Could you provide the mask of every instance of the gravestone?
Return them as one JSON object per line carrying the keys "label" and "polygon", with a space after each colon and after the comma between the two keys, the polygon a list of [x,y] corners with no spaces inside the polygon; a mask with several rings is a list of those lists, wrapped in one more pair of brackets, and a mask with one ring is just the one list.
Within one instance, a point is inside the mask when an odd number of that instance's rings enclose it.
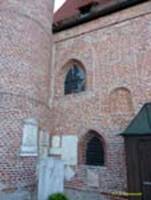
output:
{"label": "gravestone", "polygon": [[39,170],[39,175],[38,192],[38,200],[47,200],[49,195],[50,195],[57,192],[63,192],[64,190],[64,166],[63,161],[55,159],[56,158],[46,158],[40,161]]}

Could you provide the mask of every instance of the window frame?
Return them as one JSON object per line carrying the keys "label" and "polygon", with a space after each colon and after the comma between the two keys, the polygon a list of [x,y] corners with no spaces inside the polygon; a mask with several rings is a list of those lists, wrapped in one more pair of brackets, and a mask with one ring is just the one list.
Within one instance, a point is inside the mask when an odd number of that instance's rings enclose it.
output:
{"label": "window frame", "polygon": [[[95,135],[91,137],[88,141],[86,145],[86,155],[85,164],[91,166],[103,166],[105,165],[104,156],[104,148],[102,142],[98,136]],[[95,155],[95,160],[94,158]]]}
{"label": "window frame", "polygon": [[[64,95],[76,94],[86,91],[86,74],[85,70],[79,62],[73,62],[69,64],[68,70],[65,75],[64,82]],[[76,74],[74,74],[76,70],[77,70]]]}
{"label": "window frame", "polygon": [[[106,144],[103,136],[96,131],[94,130],[89,130],[84,136],[83,135],[79,141],[78,154],[78,163],[79,165],[83,165],[87,167],[93,168],[100,167],[98,168],[102,167],[106,167],[107,163],[106,156]],[[87,149],[87,145],[92,138],[94,138],[94,137],[98,138],[98,139],[100,142],[101,147],[103,154],[103,163],[99,165],[95,165],[87,163],[86,153]]]}

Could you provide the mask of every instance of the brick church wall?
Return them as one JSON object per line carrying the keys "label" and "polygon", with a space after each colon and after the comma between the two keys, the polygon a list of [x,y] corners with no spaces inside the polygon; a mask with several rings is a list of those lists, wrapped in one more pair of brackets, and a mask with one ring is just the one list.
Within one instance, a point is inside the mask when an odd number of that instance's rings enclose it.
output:
{"label": "brick church wall", "polygon": [[[50,0],[23,1],[7,0],[2,0],[0,3],[0,139],[0,199],[10,199],[10,194],[14,193],[14,198],[15,200],[27,198],[27,194],[16,194],[16,190],[19,193],[27,190],[31,191],[37,182],[36,175],[36,166],[38,161],[37,157],[31,156],[21,156],[21,147],[23,135],[23,131],[24,119],[33,118],[38,121],[39,128],[48,130],[49,123],[48,121],[50,112],[48,105],[48,101],[50,85],[51,50],[52,49],[51,36],[52,12],[53,7]],[[11,195],[11,199],[13,199],[13,195]]]}
{"label": "brick church wall", "polygon": [[[11,193],[31,190],[37,182],[36,177],[36,168],[38,161],[37,157],[30,156],[24,157],[20,155],[23,133],[24,119],[33,118],[38,121],[39,129],[47,131],[52,135],[77,135],[79,140],[79,152],[83,151],[81,143],[86,134],[92,130],[100,134],[104,143],[105,157],[105,165],[100,167],[94,167],[86,166],[83,160],[79,158],[79,164],[74,167],[76,172],[75,176],[70,182],[66,182],[66,189],[72,194],[78,190],[82,192],[84,197],[86,191],[92,192],[92,196],[103,193],[107,193],[111,191],[125,191],[127,188],[125,155],[123,138],[117,134],[121,133],[134,116],[140,109],[143,104],[151,100],[150,80],[151,48],[150,33],[151,35],[151,20],[150,1],[98,19],[59,33],[54,35],[53,57],[51,66],[51,50],[52,46],[51,35],[51,15],[52,7],[49,0],[37,0],[32,3],[28,1],[22,1],[6,0],[0,2],[0,72],[0,134],[1,138],[0,143],[0,195],[8,195],[2,199],[8,200]],[[86,72],[86,91],[76,94],[68,95],[64,96],[64,80],[70,64],[75,59]],[[27,198],[27,194],[19,197],[19,193],[13,198],[16,200]],[[95,187],[91,184],[93,180]],[[90,181],[90,177],[95,178]]]}
{"label": "brick church wall", "polygon": [[[122,137],[117,135],[123,131],[144,103],[151,100],[150,77],[150,67],[151,61],[150,57],[151,49],[151,43],[150,39],[151,29],[151,14],[150,10],[151,2],[149,1],[121,11],[92,21],[61,32],[54,34],[53,61],[51,83],[52,87],[51,92],[50,104],[52,117],[51,118],[51,134],[58,135],[78,135],[79,141],[92,129],[101,135],[105,143],[105,166],[101,167],[89,167],[82,164],[78,165],[76,176],[67,186],[68,189],[75,188],[85,190],[89,189],[100,192],[121,191],[126,191],[127,189],[125,154],[124,147],[124,142]],[[64,95],[64,80],[70,64],[74,59],[86,70],[86,91],[76,94]],[[99,184],[97,188],[89,186],[87,174],[89,170],[99,175]]]}

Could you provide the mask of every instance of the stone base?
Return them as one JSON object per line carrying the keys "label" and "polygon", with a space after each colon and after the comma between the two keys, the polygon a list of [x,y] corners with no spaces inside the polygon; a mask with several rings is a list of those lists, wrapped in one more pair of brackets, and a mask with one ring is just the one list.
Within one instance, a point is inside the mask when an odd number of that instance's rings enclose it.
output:
{"label": "stone base", "polygon": [[66,187],[65,192],[65,193],[69,199],[70,200],[106,200],[105,198],[98,193],[89,191],[84,191],[72,189],[67,189]]}
{"label": "stone base", "polygon": [[15,191],[17,192],[9,193],[0,192],[0,200],[34,200],[38,199],[36,197],[36,193],[31,193],[27,191]]}

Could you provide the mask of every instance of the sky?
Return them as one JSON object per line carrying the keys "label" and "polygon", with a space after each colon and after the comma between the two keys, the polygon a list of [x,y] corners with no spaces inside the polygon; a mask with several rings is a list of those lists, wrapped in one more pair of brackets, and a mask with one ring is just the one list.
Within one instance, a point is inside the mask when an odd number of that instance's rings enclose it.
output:
{"label": "sky", "polygon": [[66,1],[64,0],[55,0],[55,11]]}

